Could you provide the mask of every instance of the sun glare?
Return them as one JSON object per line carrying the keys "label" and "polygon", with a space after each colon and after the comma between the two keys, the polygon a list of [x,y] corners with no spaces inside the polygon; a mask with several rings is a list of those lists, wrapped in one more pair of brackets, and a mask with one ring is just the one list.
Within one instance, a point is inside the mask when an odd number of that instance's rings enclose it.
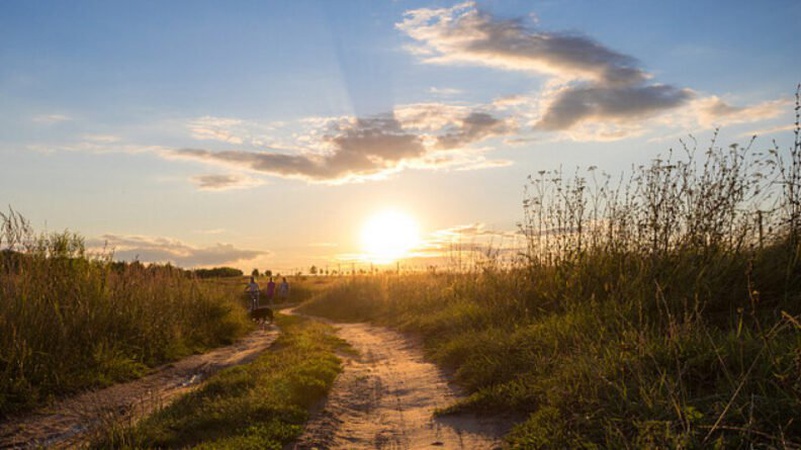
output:
{"label": "sun glare", "polygon": [[407,257],[410,251],[419,245],[420,241],[418,225],[414,219],[404,213],[389,210],[375,215],[364,225],[361,235],[362,250],[365,254],[365,259],[371,262],[381,264],[390,263],[402,258]]}

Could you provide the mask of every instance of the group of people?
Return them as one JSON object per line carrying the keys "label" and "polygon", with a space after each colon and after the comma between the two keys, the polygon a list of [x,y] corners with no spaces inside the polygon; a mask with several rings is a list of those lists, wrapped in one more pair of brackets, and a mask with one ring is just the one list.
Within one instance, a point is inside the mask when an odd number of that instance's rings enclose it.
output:
{"label": "group of people", "polygon": [[[259,300],[261,289],[257,282],[256,284],[255,277],[251,276],[248,284],[245,290],[250,294],[251,300],[251,309],[259,308]],[[273,279],[273,277],[270,277],[264,292],[268,302],[268,306],[273,307],[273,300],[276,293],[276,284]],[[281,282],[277,287],[277,294],[279,299],[286,300],[289,295],[289,284],[287,281],[286,277],[283,277]]]}

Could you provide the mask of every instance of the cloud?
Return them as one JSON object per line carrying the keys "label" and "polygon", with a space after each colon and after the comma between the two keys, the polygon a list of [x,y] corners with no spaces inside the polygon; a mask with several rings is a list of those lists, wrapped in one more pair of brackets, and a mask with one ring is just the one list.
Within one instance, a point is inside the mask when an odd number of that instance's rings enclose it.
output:
{"label": "cloud", "polygon": [[84,136],[84,140],[76,143],[68,144],[45,144],[39,143],[26,145],[25,148],[30,151],[48,154],[54,152],[77,152],[93,154],[141,154],[150,153],[162,156],[167,156],[171,153],[168,148],[160,146],[150,145],[151,146],[126,143],[115,140],[113,136],[99,136],[95,137],[89,136]]}
{"label": "cloud", "polygon": [[761,121],[777,117],[785,112],[793,103],[789,100],[780,100],[768,101],[745,107],[739,107],[728,104],[723,100],[716,96],[709,96],[711,97],[701,98],[693,103],[692,108],[696,115],[696,121],[706,127],[714,127],[718,126],[723,122],[729,125]]}
{"label": "cloud", "polygon": [[236,189],[245,189],[255,187],[264,183],[259,180],[246,176],[235,174],[205,174],[193,177],[192,179],[200,190],[220,191]]}
{"label": "cloud", "polygon": [[489,260],[504,264],[513,262],[526,247],[525,239],[518,231],[490,230],[484,223],[475,223],[456,226],[435,231],[429,234],[419,246],[411,251],[407,261],[417,264],[432,265],[442,265],[463,268],[477,264],[481,264]]}
{"label": "cloud", "polygon": [[47,124],[47,125],[69,121],[74,120],[70,117],[62,114],[49,114],[47,115],[38,115],[33,117],[32,121],[36,123]]}
{"label": "cloud", "polygon": [[534,132],[558,132],[575,139],[614,140],[641,134],[645,131],[644,121],[664,116],[669,117],[675,125],[677,119],[691,121],[690,126],[708,127],[713,123],[722,119],[729,123],[752,122],[774,117],[783,109],[775,101],[747,107],[733,106],[714,96],[705,97],[691,89],[650,81],[653,77],[636,58],[616,51],[589,37],[575,33],[544,31],[519,19],[503,20],[479,10],[474,2],[467,2],[448,8],[433,9],[425,8],[408,11],[396,27],[415,42],[406,48],[425,63],[456,65],[461,64],[524,72],[544,78],[545,89],[527,103],[522,96],[508,97],[492,102],[496,112],[514,108],[520,117],[530,116],[528,122]]}
{"label": "cloud", "polygon": [[437,138],[439,148],[449,149],[462,147],[472,142],[478,141],[493,135],[501,135],[507,132],[507,125],[501,120],[483,112],[474,112],[465,117],[459,122],[454,131],[442,135]]}
{"label": "cloud", "polygon": [[533,31],[526,28],[520,20],[498,20],[478,10],[474,2],[466,2],[450,8],[438,9],[421,9],[408,11],[403,22],[395,25],[420,44],[412,48],[413,53],[420,55],[425,62],[443,64],[465,63],[493,67],[508,70],[526,71],[551,75],[566,79],[592,79],[608,84],[630,85],[644,82],[650,76],[639,68],[636,59],[609,49],[588,37],[574,34]]}
{"label": "cloud", "polygon": [[216,152],[199,149],[181,149],[173,152],[178,156],[209,162],[223,163],[235,167],[242,167],[252,171],[276,176],[300,178],[315,181],[350,180],[354,178],[375,176],[397,168],[404,160],[421,156],[426,152],[419,137],[414,134],[405,132],[394,119],[385,117],[370,119],[359,119],[351,126],[338,128],[320,138],[317,143],[326,145],[332,150],[325,153],[287,154],[264,152],[253,152],[237,150]]}
{"label": "cloud", "polygon": [[463,93],[463,91],[459,89],[453,88],[442,88],[432,87],[428,90],[432,94],[445,97],[458,95]]}
{"label": "cloud", "polygon": [[193,138],[200,140],[213,140],[236,144],[243,144],[243,139],[232,132],[232,129],[242,125],[242,121],[238,119],[212,117],[210,116],[205,116],[190,121],[188,125]]}
{"label": "cloud", "polygon": [[115,135],[95,134],[84,134],[82,137],[85,141],[100,144],[110,144],[115,143],[121,141],[121,137]]}
{"label": "cloud", "polygon": [[268,253],[263,251],[237,249],[232,245],[219,243],[210,247],[197,248],[175,239],[134,235],[130,236],[107,234],[100,237],[106,242],[106,247],[113,250],[115,259],[129,261],[138,260],[143,262],[164,263],[168,262],[184,268],[211,266],[232,265],[239,261],[249,260]]}
{"label": "cloud", "polygon": [[692,91],[685,89],[680,89],[667,85],[647,85],[616,87],[597,86],[565,87],[555,95],[553,100],[548,106],[543,116],[534,128],[545,131],[567,130],[582,122],[608,121],[617,122],[638,121],[682,105],[693,97]]}
{"label": "cloud", "polygon": [[[304,179],[308,181],[338,183],[382,178],[407,168],[444,168],[459,165],[463,168],[499,166],[500,162],[487,163],[481,152],[468,148],[471,144],[507,133],[511,128],[507,121],[488,112],[471,110],[467,107],[450,107],[439,104],[403,106],[392,113],[364,118],[322,118],[304,121],[311,128],[302,136],[294,136],[295,141],[305,143],[305,147],[295,151],[256,151],[237,150],[215,151],[206,149],[188,148],[171,151],[166,157],[191,159],[214,165],[220,165],[280,177]],[[194,180],[203,188],[213,188],[237,182],[229,177],[217,176],[203,176]]]}

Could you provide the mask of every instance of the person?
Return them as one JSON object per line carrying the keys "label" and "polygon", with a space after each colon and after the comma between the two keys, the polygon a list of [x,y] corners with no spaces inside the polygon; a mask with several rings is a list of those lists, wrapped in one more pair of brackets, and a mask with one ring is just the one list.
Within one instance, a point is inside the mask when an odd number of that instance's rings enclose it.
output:
{"label": "person", "polygon": [[270,277],[267,286],[266,291],[265,293],[270,307],[274,306],[273,305],[273,297],[275,293],[275,289],[276,287],[275,282],[274,282],[272,277]]}
{"label": "person", "polygon": [[251,302],[251,311],[259,307],[259,296],[260,288],[258,284],[256,283],[255,278],[251,275],[250,281],[244,290],[250,294]]}
{"label": "person", "polygon": [[278,289],[278,296],[284,301],[288,299],[289,293],[289,285],[287,281],[286,277],[283,277]]}

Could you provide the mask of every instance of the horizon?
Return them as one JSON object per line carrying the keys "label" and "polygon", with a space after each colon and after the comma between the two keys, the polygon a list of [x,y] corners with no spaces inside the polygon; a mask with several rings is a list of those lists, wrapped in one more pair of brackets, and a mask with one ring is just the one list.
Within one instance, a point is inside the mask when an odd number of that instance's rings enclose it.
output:
{"label": "horizon", "polygon": [[[312,267],[398,264],[396,260],[441,261],[453,245],[514,243],[527,176],[563,168],[567,173],[594,167],[616,176],[669,151],[690,135],[704,149],[719,128],[718,146],[745,142],[757,134],[756,147],[788,149],[793,137],[794,95],[801,78],[801,43],[795,30],[801,21],[801,3],[792,1],[746,2],[593,3],[578,1],[388,2],[236,2],[224,6],[214,2],[71,3],[10,1],[0,4],[0,154],[0,201],[26,217],[37,232],[72,230],[84,236],[90,248],[110,247],[121,260],[173,264],[186,269],[224,266],[292,274]],[[390,221],[365,231],[373,219],[387,209],[400,212],[405,227],[382,236]],[[406,240],[386,249],[375,246],[395,234]]]}

